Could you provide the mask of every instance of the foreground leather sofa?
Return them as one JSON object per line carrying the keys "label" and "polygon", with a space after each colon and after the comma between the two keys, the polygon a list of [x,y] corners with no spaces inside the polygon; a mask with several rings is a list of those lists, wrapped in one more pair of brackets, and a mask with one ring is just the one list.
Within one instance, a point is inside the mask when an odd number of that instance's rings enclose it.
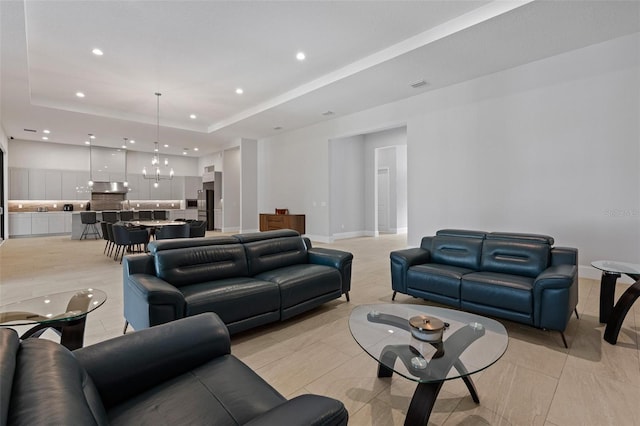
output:
{"label": "foreground leather sofa", "polygon": [[124,309],[125,320],[137,330],[205,312],[216,312],[228,327],[231,334],[268,323],[287,319],[344,295],[348,302],[351,279],[352,254],[343,251],[312,247],[310,241],[291,229],[228,236],[158,241],[150,243],[148,254],[126,256],[123,263]]}
{"label": "foreground leather sofa", "polygon": [[20,342],[14,330],[0,328],[0,425],[274,425],[347,425],[348,414],[341,401],[317,395],[302,395],[288,401],[247,366],[231,354],[229,335],[222,321],[214,313],[208,313],[125,335],[71,352],[60,344],[44,339],[30,338]]}
{"label": "foreground leather sofa", "polygon": [[565,348],[567,344],[563,333],[573,312],[577,313],[576,306],[578,302],[578,249],[566,247],[553,247],[554,239],[545,235],[449,229],[437,231],[435,236],[423,237],[420,247],[390,252],[393,298],[399,292],[465,310],[507,319],[539,328],[560,331]]}

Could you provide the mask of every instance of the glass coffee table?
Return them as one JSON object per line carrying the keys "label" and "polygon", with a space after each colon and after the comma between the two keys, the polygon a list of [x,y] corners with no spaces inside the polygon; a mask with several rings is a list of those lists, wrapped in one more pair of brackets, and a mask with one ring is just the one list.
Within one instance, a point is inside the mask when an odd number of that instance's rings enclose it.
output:
{"label": "glass coffee table", "polygon": [[91,288],[57,293],[28,299],[18,302],[0,306],[0,326],[10,327],[17,326],[33,326],[19,338],[23,339],[41,336],[47,329],[51,329],[60,335],[60,343],[71,350],[77,349],[83,346],[86,315],[101,306],[108,299],[105,292]]}
{"label": "glass coffee table", "polygon": [[[616,344],[619,333],[625,318],[632,305],[640,295],[640,265],[636,264],[606,260],[598,260],[591,263],[593,267],[602,271],[600,287],[600,300],[599,323],[607,323],[604,335],[604,340],[612,344]],[[635,281],[621,296],[614,307],[615,290],[616,281],[623,273]]]}
{"label": "glass coffee table", "polygon": [[[399,304],[358,305],[350,314],[349,325],[352,336],[364,351],[378,362],[378,377],[391,377],[394,372],[407,379],[417,382],[417,386],[410,404],[404,424],[425,426],[428,420],[436,399],[444,381],[460,378],[464,381],[474,401],[479,404],[479,397],[470,376],[490,366],[500,359],[505,352],[508,344],[508,334],[503,325],[494,320],[474,314],[443,308],[419,305]],[[427,341],[415,337],[409,324],[409,318],[425,315],[443,321],[445,327],[441,340]]]}

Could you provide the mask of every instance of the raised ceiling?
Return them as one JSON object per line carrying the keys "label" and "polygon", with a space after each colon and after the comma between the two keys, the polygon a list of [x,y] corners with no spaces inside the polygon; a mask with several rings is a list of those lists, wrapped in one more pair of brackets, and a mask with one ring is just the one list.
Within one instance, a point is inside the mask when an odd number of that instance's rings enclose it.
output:
{"label": "raised ceiling", "polygon": [[[7,135],[22,140],[42,140],[44,128],[50,130],[48,143],[83,144],[88,133],[97,134],[96,145],[118,147],[125,137],[137,140],[134,150],[152,151],[155,138],[156,92],[160,92],[160,141],[171,146],[163,151],[178,155],[187,147],[190,156],[218,151],[240,137],[260,138],[334,118],[603,41],[640,31],[640,3],[636,1],[293,1],[28,1],[0,1],[1,85],[0,119]],[[423,78],[428,84],[415,90],[408,85]],[[307,53],[304,61],[295,60],[298,51]],[[101,48],[103,56],[92,55],[93,48]],[[241,96],[234,92],[239,86],[245,91]],[[86,93],[82,100],[74,94],[79,91]]]}

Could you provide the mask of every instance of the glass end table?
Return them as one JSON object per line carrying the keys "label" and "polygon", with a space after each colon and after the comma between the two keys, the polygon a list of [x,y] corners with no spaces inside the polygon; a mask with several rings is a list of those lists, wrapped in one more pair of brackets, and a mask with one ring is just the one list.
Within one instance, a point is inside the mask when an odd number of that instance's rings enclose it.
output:
{"label": "glass end table", "polygon": [[[619,333],[625,318],[632,305],[640,295],[640,265],[636,264],[606,260],[600,260],[590,263],[593,267],[602,271],[600,287],[600,299],[599,322],[607,324],[604,335],[604,340],[612,344],[616,344]],[[635,281],[622,295],[614,307],[615,289],[615,285],[617,280],[623,273]]]}
{"label": "glass end table", "polygon": [[[479,398],[473,382],[470,376],[494,364],[505,353],[508,343],[508,334],[503,325],[494,320],[474,314],[443,308],[419,305],[399,304],[360,305],[352,310],[349,320],[349,325],[352,336],[363,350],[378,362],[378,377],[391,377],[394,373],[418,383],[406,416],[405,425],[426,425],[441,387],[445,381],[461,378],[465,383],[474,401],[479,404]],[[439,319],[445,323],[442,340],[432,342],[418,339],[412,334],[408,319],[421,315],[426,315]]]}
{"label": "glass end table", "polygon": [[61,336],[60,343],[71,350],[77,349],[83,346],[86,315],[104,304],[107,298],[107,294],[99,289],[84,289],[57,293],[28,299],[18,302],[0,306],[0,326],[6,327],[32,325],[32,327],[19,338],[23,339],[41,336],[47,329],[51,329]]}

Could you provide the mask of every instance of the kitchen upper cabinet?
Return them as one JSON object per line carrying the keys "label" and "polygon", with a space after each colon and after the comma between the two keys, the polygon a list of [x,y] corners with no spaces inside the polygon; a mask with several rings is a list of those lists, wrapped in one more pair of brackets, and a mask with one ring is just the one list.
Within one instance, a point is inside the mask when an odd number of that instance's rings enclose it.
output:
{"label": "kitchen upper cabinet", "polygon": [[175,176],[171,181],[171,190],[170,199],[175,200],[183,200],[185,197],[185,176]]}
{"label": "kitchen upper cabinet", "polygon": [[87,171],[77,171],[76,174],[76,195],[75,200],[91,200],[91,190],[88,184],[90,177],[90,173]]}
{"label": "kitchen upper cabinet", "polygon": [[198,199],[198,191],[202,189],[202,178],[197,176],[186,176],[185,179],[185,191],[184,198],[189,199]]}
{"label": "kitchen upper cabinet", "polygon": [[46,177],[45,170],[37,169],[29,169],[29,195],[28,199],[33,200],[46,200]]}
{"label": "kitchen upper cabinet", "polygon": [[110,180],[110,175],[108,171],[100,170],[94,170],[91,177],[94,182],[109,182]]}
{"label": "kitchen upper cabinet", "polygon": [[149,184],[149,200],[164,200],[171,199],[171,182],[167,180],[160,180],[157,189],[154,185],[155,181],[150,179]]}
{"label": "kitchen upper cabinet", "polygon": [[9,190],[9,199],[16,200],[29,200],[29,170],[24,168],[9,168],[9,181],[10,185]]}
{"label": "kitchen upper cabinet", "polygon": [[45,200],[60,200],[62,197],[62,175],[61,171],[55,170],[45,170]]}
{"label": "kitchen upper cabinet", "polygon": [[61,178],[62,186],[61,191],[61,195],[63,200],[76,200],[77,192],[77,172],[73,171],[62,171]]}

